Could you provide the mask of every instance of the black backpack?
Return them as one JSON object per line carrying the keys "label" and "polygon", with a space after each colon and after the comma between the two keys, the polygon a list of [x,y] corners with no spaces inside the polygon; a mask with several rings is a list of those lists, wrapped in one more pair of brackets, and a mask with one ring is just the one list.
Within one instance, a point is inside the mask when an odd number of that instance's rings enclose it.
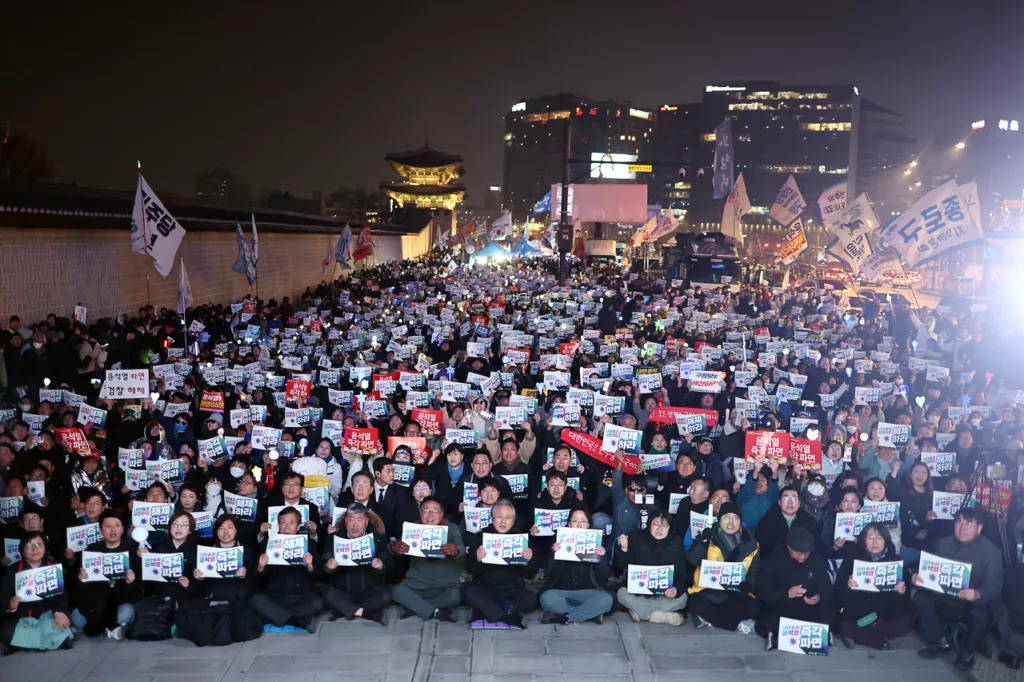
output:
{"label": "black backpack", "polygon": [[198,646],[225,646],[234,642],[242,642],[259,638],[264,630],[261,620],[244,602],[214,602],[207,599],[188,599],[180,605],[176,616],[177,636],[191,641]]}
{"label": "black backpack", "polygon": [[129,629],[129,637],[135,640],[150,641],[168,639],[172,636],[172,626],[175,616],[175,602],[173,598],[153,595],[140,600],[134,604],[135,617]]}

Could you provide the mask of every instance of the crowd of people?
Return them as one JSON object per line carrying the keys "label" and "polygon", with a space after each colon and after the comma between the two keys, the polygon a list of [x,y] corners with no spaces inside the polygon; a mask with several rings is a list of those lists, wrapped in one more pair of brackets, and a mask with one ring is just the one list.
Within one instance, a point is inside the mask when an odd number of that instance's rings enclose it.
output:
{"label": "crowd of people", "polygon": [[899,305],[851,314],[841,297],[828,289],[718,284],[707,287],[580,264],[563,287],[545,261],[521,260],[469,269],[449,252],[368,268],[290,299],[201,305],[180,314],[151,308],[89,322],[52,315],[28,326],[12,315],[0,337],[0,534],[3,538],[0,639],[6,650],[69,648],[76,636],[149,639],[178,636],[206,645],[242,641],[272,630],[315,630],[320,617],[386,621],[392,603],[407,617],[455,622],[459,606],[469,606],[472,628],[524,629],[524,616],[539,609],[541,623],[599,622],[616,607],[638,621],[756,633],[776,649],[783,620],[825,625],[846,645],[881,649],[917,628],[929,659],[954,651],[956,666],[968,670],[992,634],[1004,664],[1018,668],[1024,648],[1024,575],[1017,527],[1023,393],[1003,384],[987,351],[991,320],[947,309],[913,311]]}

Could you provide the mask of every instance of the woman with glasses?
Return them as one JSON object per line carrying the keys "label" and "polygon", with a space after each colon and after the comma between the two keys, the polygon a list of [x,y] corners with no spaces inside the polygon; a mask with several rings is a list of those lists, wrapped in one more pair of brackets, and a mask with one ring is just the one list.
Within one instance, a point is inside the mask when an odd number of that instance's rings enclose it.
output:
{"label": "woman with glasses", "polygon": [[71,628],[69,600],[64,581],[60,582],[58,591],[48,591],[47,596],[37,601],[23,601],[22,596],[15,593],[16,580],[19,573],[47,566],[58,566],[57,562],[49,557],[46,538],[38,530],[27,533],[20,543],[21,559],[9,566],[0,586],[0,602],[3,606],[4,611],[0,625],[0,641],[5,655],[12,648],[51,650],[59,648],[71,648],[72,632]]}
{"label": "woman with glasses", "polygon": [[873,522],[866,526],[856,540],[856,549],[852,556],[842,562],[837,574],[834,588],[836,600],[839,633],[844,644],[850,649],[857,643],[879,650],[889,648],[889,640],[909,633],[914,628],[915,610],[910,600],[903,577],[902,565],[892,571],[892,585],[880,591],[864,591],[853,577],[855,562],[876,563],[901,561],[889,532],[884,524]]}
{"label": "woman with glasses", "polygon": [[[760,610],[760,603],[754,595],[757,573],[760,565],[759,548],[756,538],[742,525],[743,515],[741,507],[727,500],[717,510],[717,522],[698,535],[687,554],[687,561],[695,567],[693,584],[689,589],[689,609],[696,627],[712,626],[745,634],[753,632],[754,622]],[[704,561],[733,562],[743,562],[745,575],[742,581],[731,590],[706,589],[700,585],[701,566]]]}
{"label": "woman with glasses", "polygon": [[[253,518],[236,517],[236,523],[238,543],[254,551],[259,545],[259,539],[260,525],[257,520],[258,516]],[[233,494],[253,500],[258,499],[258,484],[254,475],[250,472],[245,472],[237,481]],[[227,504],[226,499],[224,505],[227,511]]]}
{"label": "woman with glasses", "polygon": [[620,604],[629,610],[630,617],[636,622],[641,620],[678,626],[684,621],[681,612],[687,604],[686,586],[688,578],[685,551],[680,539],[672,533],[673,522],[671,515],[658,509],[649,517],[647,529],[638,529],[618,537],[618,546],[614,559],[614,565],[619,572],[628,572],[628,566],[673,566],[673,583],[662,595],[652,596],[630,593],[628,586],[619,589],[616,596]]}
{"label": "woman with glasses", "polygon": [[[598,563],[557,561],[552,555],[548,561],[545,573],[546,579],[540,595],[540,603],[543,609],[540,622],[562,624],[587,622],[591,620],[602,624],[604,615],[612,610],[613,602],[612,596],[603,588],[610,574],[609,556],[603,546],[597,546]],[[586,510],[576,509],[570,515],[568,523],[569,528],[586,529],[591,528],[591,518]]]}
{"label": "woman with glasses", "polygon": [[148,552],[160,554],[183,554],[183,569],[180,577],[174,579],[164,578],[168,582],[144,581],[144,587],[148,596],[162,598],[171,597],[178,603],[194,590],[194,582],[191,578],[196,559],[197,537],[195,533],[195,521],[191,514],[185,511],[179,511],[170,517],[167,534],[154,537],[151,543],[151,550],[141,546],[138,551],[140,557]]}

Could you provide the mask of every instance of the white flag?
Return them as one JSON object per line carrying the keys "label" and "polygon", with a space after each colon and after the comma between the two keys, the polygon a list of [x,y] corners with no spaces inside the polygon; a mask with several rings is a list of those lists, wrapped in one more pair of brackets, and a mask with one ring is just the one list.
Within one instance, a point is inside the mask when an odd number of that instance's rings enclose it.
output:
{"label": "white flag", "polygon": [[498,241],[506,238],[512,236],[512,217],[510,212],[500,217],[493,222],[490,227],[490,237],[492,241]]}
{"label": "white flag", "polygon": [[769,216],[784,226],[788,226],[793,220],[799,216],[806,207],[806,204],[793,175],[791,174],[774,199],[773,205],[769,212]]}
{"label": "white flag", "polygon": [[656,226],[649,236],[649,241],[656,241],[664,236],[668,235],[675,231],[678,226],[678,222],[670,210],[666,213],[656,218],[657,222]]}
{"label": "white flag", "polygon": [[894,271],[899,274],[903,274],[903,269],[898,251],[892,246],[888,246],[880,250],[874,252],[869,255],[861,262],[860,271],[867,279],[875,279],[880,275],[888,271]]}
{"label": "white flag", "polygon": [[185,311],[193,302],[193,295],[182,257],[180,260],[180,271],[177,304],[177,312],[183,315]]}
{"label": "white flag", "polygon": [[849,264],[854,272],[859,272],[861,263],[874,250],[868,236],[881,225],[866,194],[862,192],[839,213],[834,215],[832,220],[826,223],[828,230],[835,236],[838,243],[829,247],[835,256],[839,251],[846,256],[837,256]]}
{"label": "white flag", "polygon": [[846,206],[847,196],[847,183],[844,181],[833,186],[827,189],[820,196],[818,202],[819,212],[823,222],[826,226],[833,222]]}
{"label": "white flag", "polygon": [[[977,210],[965,201],[964,194],[972,191],[969,185],[962,188],[957,187],[955,180],[951,179],[924,195],[900,216],[889,223],[883,231],[882,237],[899,251],[906,265],[912,267],[951,250],[982,239],[981,228],[972,215]],[[976,187],[974,193],[976,207]]]}
{"label": "white flag", "polygon": [[650,235],[652,234],[657,224],[657,217],[652,217],[633,234],[629,238],[629,245],[634,247],[639,246],[645,241],[649,240]]}
{"label": "white flag", "polygon": [[744,244],[744,239],[740,219],[750,211],[751,205],[748,198],[742,173],[736,177],[733,193],[729,194],[724,205],[722,222],[720,232],[737,240],[740,244]]}
{"label": "white flag", "polygon": [[185,233],[184,228],[171,216],[140,173],[132,219],[132,248],[135,253],[145,253],[153,258],[155,267],[165,279],[173,269],[173,260]]}
{"label": "white flag", "polygon": [[252,240],[251,247],[251,258],[254,266],[258,265],[258,243],[257,228],[255,220],[254,210],[251,215]]}

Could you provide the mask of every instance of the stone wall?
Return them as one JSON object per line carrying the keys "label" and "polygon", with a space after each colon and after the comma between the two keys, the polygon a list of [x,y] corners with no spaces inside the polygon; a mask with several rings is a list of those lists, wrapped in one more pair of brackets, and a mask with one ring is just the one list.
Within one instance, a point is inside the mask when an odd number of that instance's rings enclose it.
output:
{"label": "stone wall", "polygon": [[[147,302],[147,272],[150,279],[151,302],[155,306],[175,306],[179,271],[177,264],[167,279],[162,278],[145,256],[132,253],[128,231],[121,225],[114,229],[33,229],[0,228],[0,322],[5,323],[8,316],[16,313],[27,324],[42,318],[51,312],[71,318],[75,304],[86,306],[90,320],[136,311]],[[326,278],[320,265],[338,236],[260,232],[259,292],[262,298],[280,298],[286,295],[295,296]],[[196,305],[207,302],[227,303],[249,293],[250,288],[244,276],[230,270],[238,254],[235,232],[191,232],[184,239],[177,255],[184,258]],[[376,236],[378,262],[417,255],[413,240],[397,236]]]}

